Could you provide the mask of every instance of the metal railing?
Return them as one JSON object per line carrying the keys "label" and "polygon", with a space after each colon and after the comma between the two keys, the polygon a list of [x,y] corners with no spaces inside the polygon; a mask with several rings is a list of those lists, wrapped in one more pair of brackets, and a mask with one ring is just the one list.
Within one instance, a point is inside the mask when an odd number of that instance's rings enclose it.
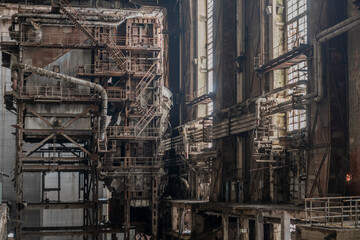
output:
{"label": "metal railing", "polygon": [[305,198],[305,207],[306,221],[312,225],[318,225],[334,227],[343,228],[359,228],[360,206],[360,196],[352,196],[350,197],[335,197],[313,198]]}
{"label": "metal railing", "polygon": [[160,137],[160,129],[158,128],[154,128],[148,127],[143,130],[139,136],[136,127],[113,126],[112,126],[107,127],[108,137],[111,138],[134,138],[138,137],[143,138],[156,138]]}
{"label": "metal railing", "polygon": [[284,48],[284,44],[281,44],[273,48],[272,54],[272,58],[270,59],[274,59],[286,53],[287,52],[285,46]]}
{"label": "metal railing", "polygon": [[[117,72],[121,72],[121,70],[117,65],[115,62],[109,61],[111,62],[97,62],[94,64],[87,64],[76,67],[76,70],[79,75],[84,74],[82,75],[98,74],[105,73],[109,73],[113,74]],[[155,64],[151,62],[148,61],[150,60],[132,59],[126,58],[127,63],[126,64],[126,70],[134,72],[138,74],[146,74],[150,68]],[[161,74],[161,69],[157,67],[156,72],[157,74]]]}
{"label": "metal railing", "polygon": [[163,147],[164,151],[168,151],[174,148],[177,153],[194,154],[198,154],[203,152],[204,148],[210,148],[211,144],[212,134],[211,127],[207,127],[206,129],[206,133],[204,133],[204,129],[200,129],[194,132],[190,135],[184,136],[186,135],[181,135],[174,137],[168,138],[163,140]]}
{"label": "metal railing", "polygon": [[[34,34],[21,33],[21,37],[19,34],[15,34],[12,36],[10,36],[9,32],[0,32],[0,42],[19,42],[29,44],[46,44],[53,45],[51,44],[70,45],[76,45],[83,44],[88,38],[86,35],[80,32],[78,33],[71,33],[67,34],[61,33],[49,33],[45,31],[40,35],[35,36]],[[128,38],[124,36],[117,36],[107,33],[102,33],[98,34],[95,34],[95,38],[100,44],[106,42],[110,38],[115,44],[119,46],[144,48],[145,47],[154,47],[161,48],[161,42],[158,38],[144,37],[145,36],[138,37],[134,37]],[[90,41],[87,45],[91,45]]]}
{"label": "metal railing", "polygon": [[[255,68],[258,68],[265,64],[268,61],[272,60],[281,56],[286,53],[287,53],[287,49],[285,48],[284,44],[279,44],[281,45],[278,45],[273,48],[270,57],[268,53],[264,54],[259,54],[255,57],[253,59],[253,63]],[[270,59],[267,59],[268,58]]]}
{"label": "metal railing", "polygon": [[93,90],[84,88],[65,87],[59,86],[18,86],[16,90],[13,91],[17,92],[19,96],[30,97],[37,97],[42,98],[51,97],[66,98],[77,97],[81,98],[82,97],[92,98],[96,96],[97,95]]}
{"label": "metal railing", "polygon": [[130,47],[161,47],[161,40],[160,42],[158,38],[149,37],[145,36],[132,36],[128,37],[124,36],[117,36],[111,33],[95,33],[95,39],[100,43],[105,42],[110,38],[116,45]]}
{"label": "metal railing", "polygon": [[[34,36],[33,34],[22,34],[21,39],[19,35],[18,35],[11,37],[8,32],[1,32],[0,38],[1,42],[18,42],[25,43],[29,45],[33,44],[35,45],[39,44],[58,45],[77,45],[82,44],[88,39],[85,35],[81,33],[75,34],[59,34],[55,33],[38,36]],[[90,44],[89,42],[88,45]]]}
{"label": "metal railing", "polygon": [[299,47],[303,44],[307,44],[303,37],[300,36],[303,35],[303,32],[299,33],[300,32],[296,32],[289,40],[289,43],[285,44],[286,43],[282,43],[274,47],[270,53],[265,53],[259,54],[255,57],[253,59],[255,68],[261,67],[263,65],[267,62],[277,58],[289,52],[295,48]]}
{"label": "metal railing", "polygon": [[136,86],[135,89],[135,93],[136,97],[140,97],[143,92],[149,85],[153,79],[154,79],[157,68],[155,62],[148,70],[145,74],[144,76]]}
{"label": "metal railing", "polygon": [[107,33],[103,33],[99,35],[100,39],[100,41],[108,37],[112,38],[117,45],[122,45],[130,47],[161,47],[160,43],[162,42],[157,38],[155,38],[143,36],[132,36],[128,37],[122,36],[115,36]]}
{"label": "metal railing", "polygon": [[111,87],[108,87],[107,90],[108,98],[111,99],[115,99],[126,100],[130,98],[130,96],[128,96],[127,91],[124,89],[115,88]]}
{"label": "metal railing", "polygon": [[115,157],[114,156],[113,161],[114,166],[123,167],[140,167],[138,168],[145,167],[157,167],[161,166],[161,163],[160,158],[156,157]]}
{"label": "metal railing", "polygon": [[196,90],[196,91],[193,92],[193,97],[194,99],[202,96],[209,93],[208,88],[209,87],[205,86],[201,88]]}
{"label": "metal railing", "polygon": [[[80,97],[78,98],[85,97],[92,98],[96,96],[96,94],[93,90],[84,88],[65,87],[59,86],[20,86],[14,89],[12,83],[6,83],[5,88],[5,93],[10,93],[14,92],[18,93],[20,97],[40,97],[38,98],[55,97],[63,98]],[[107,92],[109,100],[110,99],[125,100],[134,98],[134,92],[128,92],[124,89],[108,87]]]}
{"label": "metal railing", "polygon": [[112,73],[112,74],[121,72],[121,70],[117,65],[116,63],[111,62],[109,63],[105,63],[89,64],[81,65],[76,67],[77,71],[77,74],[80,75],[98,74],[105,73]]}

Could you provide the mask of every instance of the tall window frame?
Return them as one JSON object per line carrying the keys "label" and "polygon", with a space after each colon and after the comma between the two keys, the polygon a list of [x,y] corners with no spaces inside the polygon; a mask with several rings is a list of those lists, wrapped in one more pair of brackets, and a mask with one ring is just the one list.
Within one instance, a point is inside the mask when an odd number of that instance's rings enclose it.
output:
{"label": "tall window frame", "polygon": [[[206,43],[207,49],[207,92],[208,94],[213,92],[214,90],[214,83],[213,85],[214,77],[214,37],[213,33],[214,25],[214,0],[207,0],[207,45]],[[207,113],[208,115],[212,114],[213,110],[213,102],[211,102],[207,104]]]}
{"label": "tall window frame", "polygon": [[[299,47],[303,44],[308,44],[307,17],[307,0],[286,0],[286,43],[286,47],[287,51],[291,51],[294,48]],[[307,127],[307,114],[305,109],[295,109],[287,112],[287,131],[290,132],[298,131]],[[308,81],[308,72],[307,63],[308,62],[304,61],[290,67],[287,71],[286,80],[287,84],[295,83],[299,81]],[[286,93],[290,96],[295,92],[290,90]],[[306,86],[300,86],[304,88]]]}

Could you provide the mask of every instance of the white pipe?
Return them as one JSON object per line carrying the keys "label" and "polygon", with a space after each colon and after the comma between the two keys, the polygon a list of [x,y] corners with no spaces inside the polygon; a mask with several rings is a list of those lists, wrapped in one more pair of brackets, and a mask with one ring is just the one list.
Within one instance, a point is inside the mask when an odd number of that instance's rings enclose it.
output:
{"label": "white pipe", "polygon": [[79,85],[88,87],[91,89],[93,89],[101,95],[102,102],[101,121],[101,127],[100,131],[101,131],[100,139],[103,140],[105,139],[106,125],[107,110],[108,102],[108,98],[106,90],[100,85],[88,81],[62,74],[58,73],[48,70],[42,68],[34,67],[30,65],[21,63],[16,65],[23,69],[28,70],[41,76],[50,77]]}

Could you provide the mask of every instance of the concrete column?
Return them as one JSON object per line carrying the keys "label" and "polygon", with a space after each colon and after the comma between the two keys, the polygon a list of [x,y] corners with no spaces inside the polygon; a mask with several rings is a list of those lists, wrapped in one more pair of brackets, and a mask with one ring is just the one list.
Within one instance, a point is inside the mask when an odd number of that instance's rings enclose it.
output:
{"label": "concrete column", "polygon": [[223,240],[228,240],[229,238],[229,218],[228,214],[223,214],[222,217],[222,226]]}
{"label": "concrete column", "polygon": [[172,207],[171,217],[172,221],[172,230],[175,231],[176,231],[178,227],[177,228],[178,224],[178,214],[177,207]]}
{"label": "concrete column", "polygon": [[249,219],[243,218],[241,219],[240,236],[240,240],[249,240]]}
{"label": "concrete column", "polygon": [[[237,178],[240,179],[244,179],[244,175],[245,155],[245,144],[244,137],[237,136],[239,137],[236,138],[237,142],[237,167],[236,165],[237,171]],[[239,195],[238,196],[238,200],[239,202],[243,202],[244,198],[243,194]]]}
{"label": "concrete column", "polygon": [[273,239],[276,240],[281,240],[281,224],[275,224],[274,222],[273,227]]}
{"label": "concrete column", "polygon": [[[236,51],[236,56],[239,57],[244,53],[245,45],[245,17],[244,0],[237,0],[236,3],[236,19],[237,26],[236,39],[237,39],[236,44],[237,42]],[[244,78],[245,76],[244,71],[240,71],[242,72],[237,72],[237,102],[239,103],[244,101]],[[246,64],[245,63],[242,59],[240,63],[242,68],[243,68],[242,64]]]}
{"label": "concrete column", "polygon": [[199,230],[203,227],[201,226],[196,226],[198,225],[196,219],[196,210],[192,205],[191,212],[191,239],[196,239],[196,235],[198,230],[199,232],[200,234],[201,232],[201,230]]}
{"label": "concrete column", "polygon": [[288,212],[284,211],[281,220],[281,240],[287,240],[291,239],[290,228],[290,216]]}
{"label": "concrete column", "polygon": [[131,217],[130,210],[131,206],[130,205],[131,201],[130,197],[129,182],[129,177],[125,177],[124,184],[124,191],[125,189],[124,198],[124,224],[123,222],[124,228],[124,240],[130,240],[130,215]]}
{"label": "concrete column", "polygon": [[[207,0],[197,0],[197,4],[196,19],[196,61],[196,89],[198,94],[197,98],[198,97],[206,92],[207,82],[207,20],[206,22],[207,14]],[[201,104],[197,106],[197,117],[203,117],[207,115],[207,109],[206,105]]]}
{"label": "concrete column", "polygon": [[256,240],[264,240],[264,219],[262,215],[261,214],[257,214],[256,217],[255,226],[256,236]]}
{"label": "concrete column", "polygon": [[159,178],[158,176],[154,176],[152,180],[152,205],[151,209],[152,213],[152,239],[156,240],[157,238],[158,240],[158,217],[159,209],[158,205],[159,193],[158,194],[159,188]]}

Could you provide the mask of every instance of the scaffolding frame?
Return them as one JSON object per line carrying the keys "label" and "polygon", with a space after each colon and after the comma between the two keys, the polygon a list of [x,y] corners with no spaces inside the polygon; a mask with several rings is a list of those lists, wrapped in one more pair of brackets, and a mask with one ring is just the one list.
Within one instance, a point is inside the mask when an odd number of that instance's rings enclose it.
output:
{"label": "scaffolding frame", "polygon": [[[93,90],[89,91],[71,86],[51,86],[39,84],[28,84],[28,79],[34,72],[11,66],[18,77],[12,79],[12,90],[5,93],[9,110],[16,109],[17,114],[16,135],[16,147],[17,151],[15,171],[15,188],[17,193],[16,222],[16,236],[20,239],[33,236],[83,236],[83,239],[102,239],[102,234],[112,234],[112,238],[118,233],[124,233],[124,239],[130,239],[131,218],[130,213],[133,202],[139,199],[148,199],[151,215],[151,233],[153,238],[157,239],[158,219],[158,210],[161,158],[155,157],[157,147],[160,143],[160,116],[161,118],[163,60],[162,13],[157,7],[158,14],[154,17],[149,7],[150,16],[131,18],[124,23],[127,34],[120,36],[116,26],[94,25],[88,21],[88,16],[70,5],[67,1],[61,0],[52,7],[58,7],[62,15],[66,16],[69,20],[63,22],[65,26],[72,29],[70,34],[50,35],[47,31],[57,29],[57,24],[47,24],[41,39],[27,32],[28,29],[38,27],[34,22],[46,22],[40,14],[34,15],[31,21],[26,22],[27,16],[18,15],[14,24],[18,25],[15,36],[8,38],[1,34],[1,44],[3,52],[9,49],[18,56],[17,63],[23,63],[26,49],[37,49],[41,52],[54,51],[67,48],[60,56],[72,49],[91,50],[91,65],[74,66],[77,76],[97,84],[103,85],[109,96],[109,102],[124,119],[119,126],[114,120],[107,129],[104,139],[100,132],[102,122],[99,105],[101,100]],[[80,209],[83,213],[83,226],[31,227],[24,226],[24,210],[45,210],[48,209]],[[123,219],[120,227],[102,223],[101,215],[103,203],[98,199],[99,181],[109,182],[114,179],[122,179],[125,185],[120,192],[113,192],[113,198],[119,198],[123,203]],[[50,120],[52,113],[37,112],[32,107],[38,104],[57,104],[70,106],[74,104],[87,104],[88,108],[78,114],[57,113],[56,117],[69,119],[64,123]],[[79,178],[79,202],[61,202],[61,175],[68,172],[77,173]],[[24,175],[28,172],[41,174],[42,184],[40,202],[24,203]],[[150,187],[139,191],[129,186],[139,174],[147,175],[150,180]],[[91,123],[91,127],[85,130],[72,128],[73,123],[84,118]],[[49,188],[46,184],[46,176],[50,173],[56,173],[57,185]],[[25,119],[30,116],[40,122],[42,127],[33,129],[28,127]],[[134,150],[133,144],[139,144],[150,151],[141,153]],[[58,57],[50,57],[46,62],[51,63]],[[61,72],[60,66],[54,66],[54,71]],[[125,152],[119,153],[119,149],[125,146]],[[29,145],[30,150],[23,146]],[[151,99],[145,96],[151,94]],[[113,114],[115,121],[117,116]]]}

